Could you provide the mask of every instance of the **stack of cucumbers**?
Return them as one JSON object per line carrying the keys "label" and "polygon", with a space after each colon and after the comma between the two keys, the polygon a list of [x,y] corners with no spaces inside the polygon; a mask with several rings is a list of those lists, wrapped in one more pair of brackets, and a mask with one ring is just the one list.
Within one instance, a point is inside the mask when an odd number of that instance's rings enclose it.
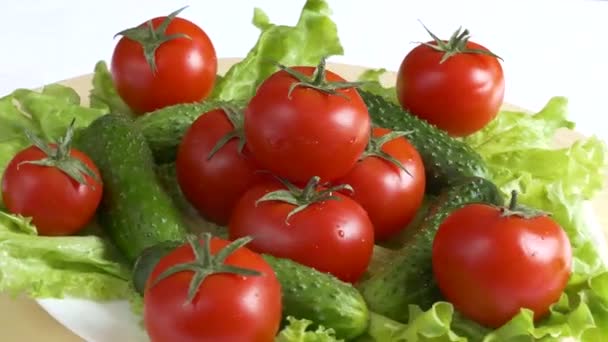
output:
{"label": "stack of cucumbers", "polygon": [[[394,251],[389,261],[356,285],[345,283],[332,276],[289,260],[264,255],[265,259],[274,269],[283,289],[284,315],[307,319],[334,330],[339,338],[350,340],[364,336],[372,319],[379,315],[396,320],[407,320],[408,304],[415,304],[426,310],[441,297],[431,271],[431,249],[434,236],[441,222],[455,209],[472,202],[483,202],[502,205],[503,201],[496,186],[485,178],[487,170],[480,156],[466,145],[382,98],[360,89],[360,94],[366,103],[374,124],[400,131],[409,131],[408,139],[421,154],[427,174],[427,196],[432,201],[421,223],[408,233],[399,249]],[[162,185],[156,173],[157,165],[174,163],[177,148],[184,133],[199,115],[223,104],[218,102],[204,102],[195,104],[182,104],[161,109],[136,119],[120,114],[108,114],[99,118],[77,136],[75,144],[92,158],[100,170],[105,187],[105,193],[99,212],[99,218],[110,237],[134,267],[134,285],[141,291],[151,269],[162,256],[185,239],[190,230],[174,197]]]}

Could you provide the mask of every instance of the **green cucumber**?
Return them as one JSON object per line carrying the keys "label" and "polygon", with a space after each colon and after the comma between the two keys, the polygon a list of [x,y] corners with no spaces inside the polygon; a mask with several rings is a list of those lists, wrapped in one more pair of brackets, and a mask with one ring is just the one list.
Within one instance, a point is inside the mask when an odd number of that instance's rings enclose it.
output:
{"label": "green cucumber", "polygon": [[158,261],[175,249],[183,244],[183,242],[173,241],[164,241],[149,247],[143,250],[135,261],[132,272],[132,284],[137,292],[143,295],[147,281]]}
{"label": "green cucumber", "polygon": [[499,190],[493,183],[485,179],[477,177],[463,179],[451,186],[444,189],[431,205],[422,223],[417,227],[412,227],[415,231],[409,232],[402,248],[396,252],[394,259],[380,267],[373,275],[357,285],[363,295],[371,311],[384,315],[394,320],[408,323],[409,306],[411,304],[420,306],[422,310],[428,310],[434,302],[443,299],[435,282],[432,269],[432,246],[434,237],[441,223],[456,209],[470,203],[487,203],[497,205],[503,205],[503,200]]}
{"label": "green cucumber", "polygon": [[282,286],[283,296],[283,317],[291,316],[301,319],[308,319],[319,325],[334,329],[338,338],[349,340],[361,335],[367,330],[370,313],[361,293],[351,284],[343,282],[330,274],[321,272],[288,259],[277,258],[269,255],[263,255],[264,259],[270,264]]}
{"label": "green cucumber", "polygon": [[206,102],[179,104],[162,108],[139,117],[135,121],[135,123],[143,133],[154,156],[156,163],[161,164],[175,161],[177,150],[183,136],[187,130],[196,119],[203,114],[214,109],[221,107],[226,102],[214,101],[204,101]]}
{"label": "green cucumber", "polygon": [[[282,287],[283,315],[285,319],[290,316],[300,319],[308,319],[319,325],[334,329],[337,337],[342,339],[349,340],[361,335],[367,330],[370,314],[364,299],[355,287],[329,274],[321,272],[288,259],[274,257],[269,255],[262,255],[265,260],[273,269]],[[176,246],[171,243],[163,243],[147,249],[136,262],[133,272],[133,282],[139,293],[143,295],[144,286],[154,267],[162,257],[168,254]]]}
{"label": "green cucumber", "polygon": [[187,233],[187,228],[182,219],[181,214],[169,196],[162,188],[156,176],[152,154],[141,131],[135,126],[132,120],[122,115],[108,114],[98,118],[78,134],[75,146],[87,154],[94,162],[100,171],[104,185],[104,194],[98,212],[98,220],[114,243],[130,262],[134,261],[144,249],[164,241],[183,241]]}
{"label": "green cucumber", "polygon": [[427,192],[437,194],[444,187],[452,184],[461,178],[474,176],[487,177],[488,172],[485,163],[479,154],[463,142],[451,137],[447,133],[407,112],[398,105],[388,101],[381,97],[365,91],[359,90],[361,96],[366,104],[373,123],[378,126],[394,130],[411,132],[406,136],[422,157],[426,172]]}

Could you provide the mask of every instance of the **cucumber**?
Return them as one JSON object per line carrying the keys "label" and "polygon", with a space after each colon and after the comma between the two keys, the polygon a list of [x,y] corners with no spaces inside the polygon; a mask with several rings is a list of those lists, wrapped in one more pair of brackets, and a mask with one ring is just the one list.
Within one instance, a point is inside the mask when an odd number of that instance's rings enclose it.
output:
{"label": "cucumber", "polygon": [[154,156],[156,163],[161,164],[175,161],[178,147],[184,134],[194,121],[201,115],[207,112],[220,107],[227,103],[219,101],[204,101],[206,102],[179,104],[162,108],[139,117],[135,121],[135,123],[143,133]]}
{"label": "cucumber", "polygon": [[334,329],[336,336],[341,339],[349,340],[361,335],[367,330],[370,314],[367,306],[360,292],[351,284],[343,282],[330,274],[321,272],[288,259],[278,258],[268,255],[263,255],[264,259],[270,264],[282,286],[283,296],[283,317],[291,316],[301,319],[308,319],[319,325]]}
{"label": "cucumber", "polygon": [[160,259],[161,259],[174,249],[180,246],[184,242],[170,241],[164,241],[149,247],[143,250],[135,261],[132,271],[132,283],[136,291],[142,295],[143,295],[147,281],[154,268]]}
{"label": "cucumber", "polygon": [[[266,262],[273,268],[282,288],[283,317],[292,316],[299,319],[309,319],[315,324],[334,329],[337,337],[342,339],[349,340],[362,335],[368,328],[370,313],[363,298],[356,288],[327,273],[323,273],[288,259],[274,257],[269,255],[262,255]],[[138,292],[143,295],[144,286],[154,267],[162,257],[170,252],[176,246],[171,243],[163,243],[147,249],[136,262],[133,272],[133,281]]]}
{"label": "cucumber", "polygon": [[187,233],[187,229],[178,210],[166,192],[161,187],[154,171],[154,164],[151,152],[142,133],[137,129],[132,120],[122,115],[108,114],[98,118],[78,134],[75,146],[87,154],[99,168],[104,186],[104,194],[97,214],[99,222],[128,261],[133,262],[144,249],[164,241],[183,241]]}
{"label": "cucumber", "polygon": [[408,305],[412,304],[420,306],[424,310],[428,310],[434,302],[443,299],[434,279],[432,268],[432,246],[434,237],[441,223],[456,209],[470,203],[487,203],[497,205],[503,205],[503,200],[499,190],[493,183],[485,179],[476,177],[462,179],[453,185],[444,189],[431,205],[422,223],[407,236],[405,243],[392,260],[384,265],[371,276],[357,285],[363,295],[371,311],[384,315],[394,320],[407,323],[409,312]]}
{"label": "cucumber", "polygon": [[461,178],[474,176],[487,177],[488,172],[485,163],[479,154],[463,142],[451,137],[447,133],[419,118],[405,111],[398,105],[388,101],[381,97],[365,91],[359,90],[361,96],[366,104],[373,123],[378,126],[395,130],[412,132],[405,136],[418,151],[422,158],[426,173],[427,193],[438,194],[444,186],[449,186]]}

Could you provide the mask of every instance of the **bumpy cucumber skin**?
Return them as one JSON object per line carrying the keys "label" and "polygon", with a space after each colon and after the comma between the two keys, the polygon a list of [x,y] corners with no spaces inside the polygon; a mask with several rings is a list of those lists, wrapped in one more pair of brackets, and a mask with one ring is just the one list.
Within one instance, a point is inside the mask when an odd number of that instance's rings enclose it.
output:
{"label": "bumpy cucumber skin", "polygon": [[443,131],[405,111],[398,105],[388,101],[381,97],[365,91],[358,90],[367,106],[373,124],[388,129],[411,132],[406,137],[414,146],[421,155],[426,171],[427,192],[437,194],[446,186],[450,185],[462,178],[474,176],[487,177],[488,172],[485,163],[479,154],[470,147],[461,141],[453,138]]}
{"label": "bumpy cucumber skin", "polygon": [[135,123],[143,133],[153,154],[157,164],[169,163],[175,161],[178,147],[186,131],[198,117],[207,112],[220,107],[227,102],[215,101],[204,101],[206,102],[179,104],[162,108],[139,117],[135,121]]}
{"label": "bumpy cucumber skin", "polygon": [[187,233],[187,229],[178,210],[168,195],[161,187],[155,174],[152,154],[143,135],[128,117],[120,115],[108,114],[97,119],[78,135],[75,145],[89,156],[100,170],[104,187],[104,194],[98,212],[98,220],[119,249],[130,262],[134,262],[144,249],[164,241],[183,241]]}
{"label": "bumpy cucumber skin", "polygon": [[491,182],[485,179],[477,177],[463,179],[442,191],[430,207],[424,220],[408,238],[393,260],[385,265],[369,278],[362,282],[358,286],[371,311],[384,315],[396,321],[407,322],[409,314],[408,304],[418,305],[424,310],[428,310],[434,302],[443,299],[434,279],[432,268],[432,246],[434,237],[441,223],[456,209],[470,203],[487,203],[497,205],[502,205],[504,201],[497,187]]}
{"label": "bumpy cucumber skin", "polygon": [[308,319],[327,328],[334,329],[338,338],[349,340],[361,335],[367,330],[370,314],[367,306],[359,291],[349,283],[343,282],[329,274],[323,273],[295,262],[288,259],[278,258],[268,255],[263,255],[264,259],[270,264],[282,286],[283,296],[283,317],[292,316],[302,319]]}

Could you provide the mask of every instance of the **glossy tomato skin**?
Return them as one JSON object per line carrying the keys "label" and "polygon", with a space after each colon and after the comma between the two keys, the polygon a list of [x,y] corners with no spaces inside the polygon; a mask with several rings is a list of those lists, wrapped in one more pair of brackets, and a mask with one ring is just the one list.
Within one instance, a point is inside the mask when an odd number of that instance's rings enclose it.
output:
{"label": "glossy tomato skin", "polygon": [[[422,160],[418,152],[404,136],[383,144],[382,150],[397,160],[407,169],[411,176],[391,162],[376,156],[369,156],[358,162],[348,174],[335,183],[340,184],[349,184],[355,190],[350,196],[356,201],[367,211],[375,230],[375,237],[376,241],[386,240],[403,230],[416,214],[422,203],[425,191],[425,172]],[[383,136],[392,131],[382,128],[374,128],[372,134],[376,137]]]}
{"label": "glossy tomato skin", "polygon": [[[290,86],[298,80],[283,71],[278,71],[263,82],[250,102],[245,113],[245,130],[247,142],[256,160],[265,168],[277,175],[296,183],[304,183],[314,176],[319,176],[324,181],[331,181],[346,174],[354,165],[363,151],[369,139],[370,119],[366,106],[355,88],[337,90],[345,96],[330,95],[311,88],[296,87],[288,97]],[[313,75],[314,67],[294,67],[293,69],[306,75]],[[327,71],[326,80],[344,82],[343,78],[333,72]]]}
{"label": "glossy tomato skin", "polygon": [[238,150],[239,139],[232,139],[214,154],[212,158],[208,159],[209,154],[220,139],[235,128],[222,109],[217,109],[200,116],[191,126],[186,133],[179,147],[176,162],[178,183],[187,200],[207,219],[220,225],[228,224],[231,212],[238,199],[254,184],[260,181],[264,175],[253,161],[247,147],[240,154]]}
{"label": "glossy tomato skin", "polygon": [[[446,131],[453,136],[466,136],[479,130],[495,118],[503,102],[505,86],[503,71],[500,63],[496,57],[481,54],[465,53],[456,54],[440,64],[443,53],[424,45],[419,45],[406,55],[399,69],[396,88],[399,101],[403,108],[410,111],[415,115]],[[471,49],[487,49],[480,45],[469,41],[466,46]]]}
{"label": "glossy tomato skin", "polygon": [[[217,58],[215,49],[208,35],[197,25],[183,18],[175,17],[166,29],[166,35],[179,34],[187,34],[192,39],[182,38],[170,40],[160,45],[156,51],[155,56],[157,71],[153,74],[150,66],[145,58],[141,44],[126,37],[121,37],[114,50],[111,62],[111,73],[118,93],[128,106],[137,114],[143,114],[169,105],[199,101],[205,99],[210,93],[214,85],[217,71]],[[161,24],[165,17],[159,17],[151,20],[154,28]]]}
{"label": "glossy tomato skin", "polygon": [[286,217],[295,207],[284,202],[274,201],[261,202],[256,205],[256,201],[267,193],[283,187],[273,182],[265,182],[252,187],[237,203],[228,227],[230,240],[245,236],[251,236],[254,240],[247,246],[257,252],[290,259],[323,272],[329,272],[345,282],[356,282],[368,267],[372,255],[374,243],[373,226],[366,212],[353,200],[341,194],[335,193],[341,200],[329,200],[312,204],[304,210],[290,217],[286,224]]}
{"label": "glossy tomato skin", "polygon": [[551,218],[545,216],[528,219],[517,217],[502,217],[499,209],[484,204],[472,204],[455,211],[442,223],[434,240],[432,260],[434,272],[439,286],[446,299],[453,303],[456,309],[468,317],[486,326],[496,328],[506,323],[524,307],[533,310],[535,319],[543,318],[548,312],[549,307],[559,299],[570,277],[572,252],[567,235]]}
{"label": "glossy tomato skin", "polygon": [[[101,200],[103,192],[103,185],[92,177],[84,175],[87,184],[81,184],[57,168],[30,164],[22,162],[40,160],[47,157],[45,153],[37,147],[32,146],[20,151],[9,163],[2,178],[2,191],[3,201],[9,211],[31,218],[40,235],[56,236],[76,233],[91,221]],[[97,176],[97,180],[102,180],[99,171],[91,159],[83,153],[75,149],[71,149],[70,156],[84,162]]]}
{"label": "glossy tomato skin", "polygon": [[[194,261],[191,245],[183,245],[161,259],[154,269],[149,279],[144,295],[144,320],[147,332],[152,342],[230,342],[235,341],[272,342],[279,329],[282,309],[281,298],[281,287],[273,271],[261,256],[244,247],[238,249],[225,260],[226,264],[259,271],[261,276],[243,276],[225,273],[218,273],[208,276],[201,285],[192,303],[188,303],[187,294],[193,272],[189,271],[180,272],[160,281],[154,286],[150,286],[162,272],[174,265]],[[230,242],[216,238],[211,239],[211,255],[215,254]]]}

